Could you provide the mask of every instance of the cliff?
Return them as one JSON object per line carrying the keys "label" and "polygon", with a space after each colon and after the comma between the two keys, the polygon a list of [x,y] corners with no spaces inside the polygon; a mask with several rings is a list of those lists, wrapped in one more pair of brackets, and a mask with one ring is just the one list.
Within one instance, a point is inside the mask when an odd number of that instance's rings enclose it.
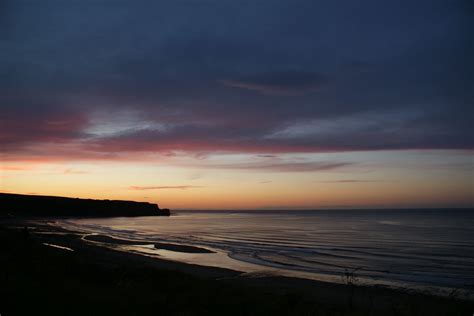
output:
{"label": "cliff", "polygon": [[100,200],[45,196],[27,195],[0,193],[0,215],[3,216],[10,214],[14,216],[31,216],[40,217],[44,216],[67,217],[111,217],[156,216],[168,216],[170,213],[168,209],[161,210],[158,205],[145,202],[140,202],[116,200]]}

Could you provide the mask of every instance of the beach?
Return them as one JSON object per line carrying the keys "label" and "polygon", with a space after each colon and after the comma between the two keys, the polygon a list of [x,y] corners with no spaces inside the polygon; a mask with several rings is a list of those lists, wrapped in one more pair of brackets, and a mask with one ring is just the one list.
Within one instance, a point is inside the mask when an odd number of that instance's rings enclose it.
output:
{"label": "beach", "polygon": [[[460,299],[454,291],[450,296],[443,297],[407,290],[397,290],[379,286],[363,286],[349,282],[341,284],[255,273],[242,273],[234,270],[188,264],[117,250],[112,247],[100,246],[97,241],[124,245],[124,241],[118,241],[109,236],[95,237],[91,240],[84,239],[84,233],[48,224],[48,220],[27,221],[10,220],[1,222],[0,231],[2,278],[0,313],[7,315],[37,314],[74,315],[110,313],[132,315],[154,314],[205,315],[213,314],[240,315],[266,315],[270,314],[295,315],[470,315],[474,307],[474,302]],[[206,250],[189,246],[182,248],[165,243],[160,246],[176,252],[201,253]]]}

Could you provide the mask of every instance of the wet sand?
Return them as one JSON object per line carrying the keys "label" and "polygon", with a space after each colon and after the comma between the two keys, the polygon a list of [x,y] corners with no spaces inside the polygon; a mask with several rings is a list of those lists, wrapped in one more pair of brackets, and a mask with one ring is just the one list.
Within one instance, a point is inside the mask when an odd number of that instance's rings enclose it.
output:
{"label": "wet sand", "polygon": [[[169,243],[156,243],[152,243],[156,249],[160,249],[186,253],[214,253],[213,251],[200,247],[193,246],[181,245]],[[137,241],[124,239],[120,239],[104,235],[86,235],[83,239],[91,241],[105,243],[109,244],[128,245],[132,245],[143,244],[143,241]]]}

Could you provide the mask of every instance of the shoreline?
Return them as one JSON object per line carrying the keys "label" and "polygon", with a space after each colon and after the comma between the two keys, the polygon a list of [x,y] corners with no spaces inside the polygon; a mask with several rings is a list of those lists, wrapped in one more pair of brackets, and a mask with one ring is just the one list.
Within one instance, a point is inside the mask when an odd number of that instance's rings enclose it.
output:
{"label": "shoreline", "polygon": [[[138,239],[134,235],[117,233],[113,230],[91,228],[86,225],[85,227],[66,221],[59,221],[54,224],[66,229],[81,230],[89,235],[83,238],[100,242],[102,246],[120,245],[112,248],[119,251],[132,252],[162,260],[169,260],[182,263],[230,269],[251,275],[273,275],[291,278],[304,279],[328,283],[344,284],[348,282],[348,276],[357,285],[369,287],[384,287],[400,291],[406,291],[422,293],[443,297],[448,297],[454,294],[464,299],[474,301],[474,292],[472,286],[456,287],[456,285],[439,284],[426,282],[424,283],[410,282],[410,280],[394,280],[382,278],[368,278],[359,273],[356,269],[348,269],[337,274],[326,274],[289,267],[274,265],[269,262],[258,260],[248,260],[253,258],[239,256],[227,249],[223,249],[210,244],[201,245],[182,243],[184,241],[174,239],[168,240],[165,235],[160,238]],[[207,253],[213,255],[198,255],[201,253]]]}
{"label": "shoreline", "polygon": [[[311,282],[327,284],[338,286],[346,286],[348,282],[344,281],[344,275],[334,276],[317,275],[312,273],[296,270],[287,270],[240,260],[229,255],[221,250],[204,248],[204,246],[186,245],[169,242],[147,241],[118,237],[105,233],[91,232],[84,230],[57,225],[57,221],[65,218],[47,218],[49,219],[20,220],[20,223],[27,223],[34,233],[60,237],[63,233],[76,235],[83,243],[78,243],[74,241],[74,245],[80,249],[87,245],[100,249],[118,252],[125,256],[132,255],[150,259],[160,267],[168,264],[179,266],[184,271],[199,274],[201,269],[207,270],[211,269],[231,271],[235,275],[243,275],[253,277],[269,276],[275,278],[293,279],[297,282],[301,280]],[[367,288],[381,288],[396,292],[418,294],[444,298],[451,297],[453,292],[461,299],[474,302],[474,295],[472,291],[460,288],[452,288],[437,286],[425,286],[410,284],[401,285],[396,283],[380,281],[376,282],[361,281],[358,276],[354,275],[353,283],[356,287]],[[237,264],[231,265],[212,264],[207,260],[197,260],[195,255],[216,254],[218,253]],[[66,245],[72,241],[65,239]],[[187,266],[194,267],[191,269],[183,268]],[[242,269],[242,267],[252,267],[249,269]],[[191,259],[186,260],[189,254]]]}
{"label": "shoreline", "polygon": [[[83,233],[49,225],[47,220],[42,222],[22,221],[17,220],[6,224],[0,222],[3,237],[11,237],[1,242],[19,244],[15,251],[30,252],[29,248],[23,250],[25,243],[30,247],[33,243],[44,260],[52,265],[56,264],[55,259],[44,254],[51,252],[68,260],[73,258],[79,262],[78,269],[84,265],[92,265],[99,269],[114,267],[119,269],[125,268],[138,274],[140,279],[148,273],[139,272],[148,268],[151,273],[164,273],[172,279],[184,276],[200,281],[191,282],[188,290],[196,295],[202,291],[202,287],[196,283],[203,282],[208,286],[223,286],[227,288],[245,289],[240,295],[244,298],[248,295],[263,296],[261,303],[269,308],[277,303],[266,297],[285,297],[294,295],[314,308],[324,311],[329,315],[366,315],[382,313],[389,315],[414,315],[413,310],[418,310],[420,315],[425,314],[428,305],[431,315],[442,315],[458,311],[473,313],[474,302],[461,299],[454,294],[449,297],[440,297],[408,290],[402,291],[380,286],[361,286],[353,283],[341,284],[260,273],[243,273],[229,269],[203,266],[161,259],[99,246],[90,241],[83,240]],[[94,276],[89,275],[85,278],[88,282],[95,283]],[[112,237],[94,237],[104,241]],[[146,296],[146,290],[137,290]],[[222,300],[236,299],[226,296]],[[28,231],[23,230],[25,225],[29,225]],[[304,311],[311,309],[305,305]],[[182,250],[192,250],[187,248]]]}

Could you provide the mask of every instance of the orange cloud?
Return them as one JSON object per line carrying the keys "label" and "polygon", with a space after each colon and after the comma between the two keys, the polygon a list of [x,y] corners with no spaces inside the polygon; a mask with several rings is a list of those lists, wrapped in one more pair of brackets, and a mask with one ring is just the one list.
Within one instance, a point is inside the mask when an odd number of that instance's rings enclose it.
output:
{"label": "orange cloud", "polygon": [[175,186],[131,186],[130,189],[135,190],[158,190],[177,189],[184,190],[188,189],[197,188],[203,188],[203,186],[185,185],[179,185]]}

